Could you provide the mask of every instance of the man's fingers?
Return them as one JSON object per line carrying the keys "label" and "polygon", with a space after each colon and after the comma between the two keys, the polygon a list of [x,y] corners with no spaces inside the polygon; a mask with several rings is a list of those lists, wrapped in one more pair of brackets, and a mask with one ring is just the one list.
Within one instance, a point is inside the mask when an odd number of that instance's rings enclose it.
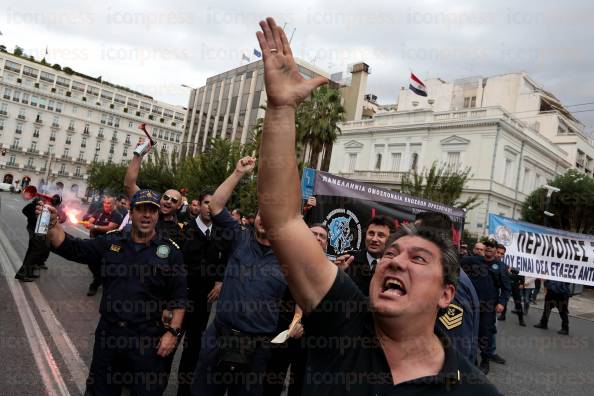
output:
{"label": "man's fingers", "polygon": [[270,54],[270,50],[268,44],[264,35],[262,32],[258,31],[256,34],[263,56],[263,60],[266,60]]}
{"label": "man's fingers", "polygon": [[283,43],[280,36],[279,31],[283,29],[277,26],[273,18],[268,16],[267,21],[269,26],[271,30],[273,38],[275,43],[275,47],[280,53],[284,53],[283,47]]}
{"label": "man's fingers", "polygon": [[306,84],[310,85],[311,91],[312,91],[319,87],[320,86],[328,83],[328,79],[324,77],[320,76],[317,76],[309,80],[306,80]]}
{"label": "man's fingers", "polygon": [[269,25],[267,21],[261,21],[260,24],[261,27],[265,38],[269,48],[272,49],[276,49],[276,44],[271,30]]}
{"label": "man's fingers", "polygon": [[279,27],[278,28],[279,35],[283,46],[283,54],[285,55],[292,56],[292,51],[290,47],[290,44],[283,29]]}

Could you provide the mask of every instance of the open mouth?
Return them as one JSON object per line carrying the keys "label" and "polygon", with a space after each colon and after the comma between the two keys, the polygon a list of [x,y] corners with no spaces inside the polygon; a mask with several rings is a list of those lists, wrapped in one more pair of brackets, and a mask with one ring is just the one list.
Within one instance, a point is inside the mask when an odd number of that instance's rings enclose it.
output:
{"label": "open mouth", "polygon": [[402,282],[399,280],[395,278],[386,278],[386,279],[383,284],[382,293],[387,293],[394,294],[398,296],[402,296],[406,294],[406,289]]}

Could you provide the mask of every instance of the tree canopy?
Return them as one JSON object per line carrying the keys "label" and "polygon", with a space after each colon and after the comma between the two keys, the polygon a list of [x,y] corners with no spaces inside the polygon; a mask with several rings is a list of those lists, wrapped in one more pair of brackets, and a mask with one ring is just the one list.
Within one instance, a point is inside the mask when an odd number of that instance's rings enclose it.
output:
{"label": "tree canopy", "polygon": [[470,168],[466,168],[461,170],[456,170],[449,168],[446,163],[439,166],[435,161],[429,169],[425,169],[420,173],[414,172],[404,174],[401,184],[401,191],[404,193],[442,203],[447,205],[469,210],[477,206],[478,196],[473,196],[461,201],[459,201],[463,191],[464,187],[470,176]]}
{"label": "tree canopy", "polygon": [[522,206],[522,216],[524,220],[535,224],[544,225],[545,221],[544,210],[554,214],[548,218],[547,226],[573,232],[580,233],[594,234],[594,178],[572,169],[552,180],[549,185],[560,189],[561,191],[551,194],[547,208],[547,191],[544,187],[537,189],[527,197]]}

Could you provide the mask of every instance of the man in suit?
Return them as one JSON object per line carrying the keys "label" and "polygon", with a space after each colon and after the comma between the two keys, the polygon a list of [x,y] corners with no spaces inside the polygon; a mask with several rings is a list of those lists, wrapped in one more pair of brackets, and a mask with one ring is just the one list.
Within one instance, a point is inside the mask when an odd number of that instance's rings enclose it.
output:
{"label": "man in suit", "polygon": [[390,235],[393,231],[393,224],[386,216],[376,216],[371,220],[366,229],[365,236],[365,249],[358,251],[355,255],[354,261],[344,270],[351,278],[365,296],[369,296],[369,285],[375,266],[385,250],[386,243]]}
{"label": "man in suit", "polygon": [[201,337],[209,318],[211,305],[218,297],[221,289],[228,249],[228,243],[221,236],[221,229],[212,224],[209,206],[213,191],[204,191],[199,196],[197,200],[199,210],[195,219],[184,223],[184,242],[182,251],[187,272],[187,277],[189,304],[183,324],[184,335],[183,350],[180,362],[178,378],[179,383],[178,395],[191,395],[190,386],[201,348]]}

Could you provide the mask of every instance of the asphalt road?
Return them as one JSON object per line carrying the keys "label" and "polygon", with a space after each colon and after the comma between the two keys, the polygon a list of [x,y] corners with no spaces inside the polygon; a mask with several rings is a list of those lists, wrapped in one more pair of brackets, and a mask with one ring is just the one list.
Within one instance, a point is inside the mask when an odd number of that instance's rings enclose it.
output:
{"label": "asphalt road", "polygon": [[[26,204],[19,196],[0,192],[0,393],[10,395],[81,395],[91,358],[94,330],[98,320],[98,304],[101,296],[87,297],[85,292],[92,277],[86,266],[67,261],[52,254],[48,261],[49,270],[43,272],[42,277],[33,283],[21,284],[13,279],[15,272],[21,264],[25,254],[28,238],[21,209]],[[556,332],[560,327],[559,316],[553,311],[548,331],[536,329],[531,326],[539,320],[542,310],[532,308],[528,315],[528,327],[519,327],[515,316],[508,317],[507,321],[499,322],[498,353],[508,360],[505,365],[491,364],[490,378],[505,395],[591,395],[594,383],[594,322],[575,318],[570,319],[570,336],[560,336]],[[68,233],[82,237],[87,234],[81,229],[66,225]],[[167,395],[175,395],[175,375],[172,375]],[[172,372],[176,372],[179,350]]]}

